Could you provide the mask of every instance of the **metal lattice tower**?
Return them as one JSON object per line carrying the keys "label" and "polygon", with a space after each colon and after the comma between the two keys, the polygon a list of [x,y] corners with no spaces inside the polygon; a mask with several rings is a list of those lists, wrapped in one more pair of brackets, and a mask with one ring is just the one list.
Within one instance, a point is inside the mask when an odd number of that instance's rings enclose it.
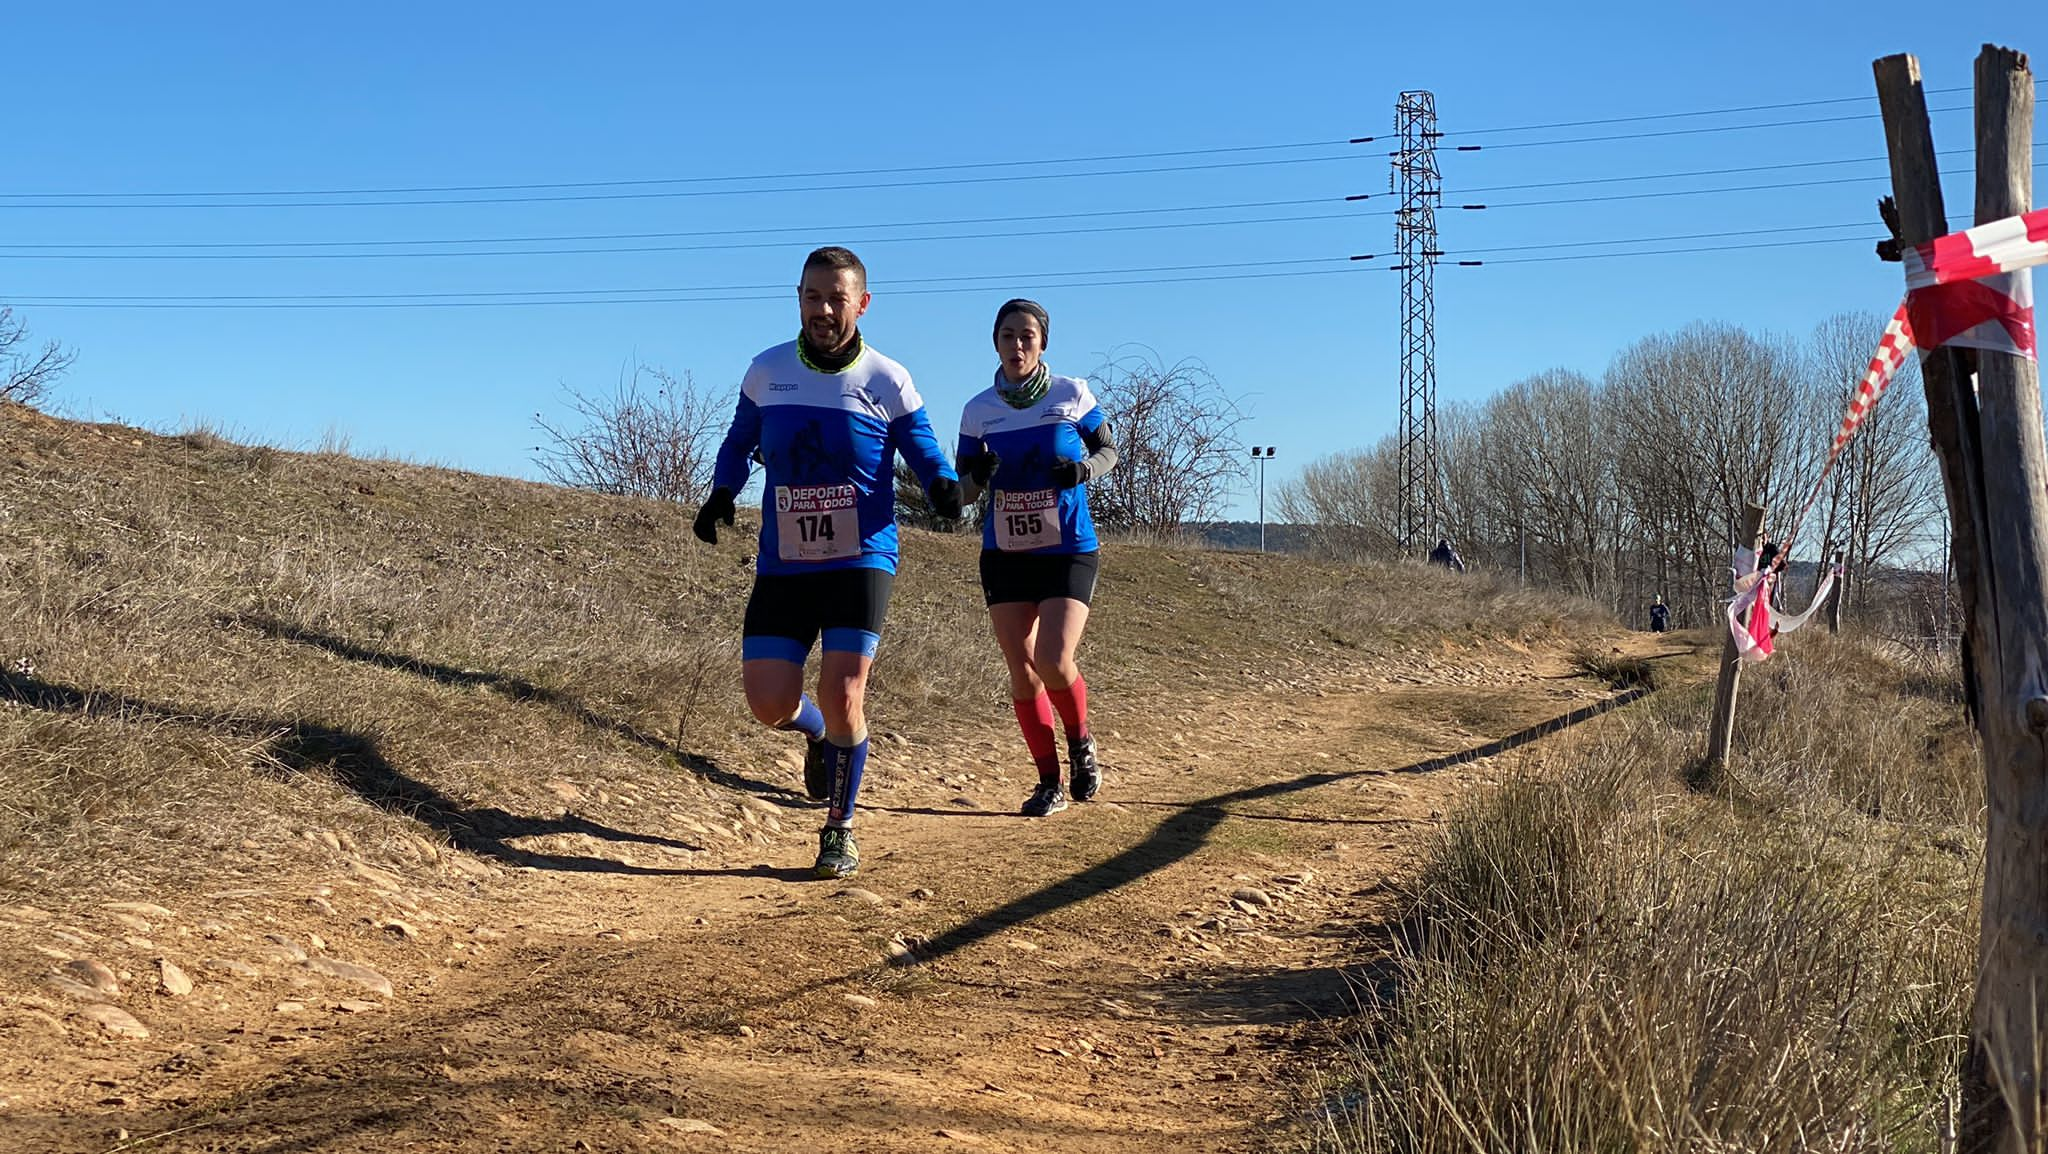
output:
{"label": "metal lattice tower", "polygon": [[1438,529],[1439,481],[1435,396],[1433,272],[1439,256],[1436,215],[1442,188],[1436,153],[1439,134],[1433,94],[1427,91],[1405,91],[1398,96],[1395,125],[1400,144],[1394,155],[1391,183],[1403,198],[1396,217],[1398,263],[1392,267],[1403,272],[1401,296],[1400,438],[1398,531],[1403,552],[1431,549]]}

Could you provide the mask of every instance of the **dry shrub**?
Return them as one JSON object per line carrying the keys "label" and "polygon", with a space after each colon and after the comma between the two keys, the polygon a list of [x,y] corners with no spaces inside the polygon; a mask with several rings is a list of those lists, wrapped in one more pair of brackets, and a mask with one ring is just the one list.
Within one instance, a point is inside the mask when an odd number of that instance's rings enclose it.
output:
{"label": "dry shrub", "polygon": [[1617,689],[1655,689],[1658,683],[1656,666],[1646,658],[1622,655],[1617,649],[1602,649],[1596,646],[1582,646],[1574,650],[1572,657],[1573,667],[1582,673],[1595,678]]}
{"label": "dry shrub", "polygon": [[[1968,746],[1964,719],[1951,703],[1898,702],[1894,669],[1866,646],[1820,638],[1747,675],[1742,709],[1750,724],[1730,776],[1741,797],[1704,799],[1683,789],[1683,773],[1703,740],[1705,692],[1652,700],[1606,722],[1453,818],[1418,882],[1382,981],[1371,989],[1363,1036],[1314,1125],[1316,1149],[1348,1152],[1623,1150],[1937,1150],[1950,1123],[1975,957],[1975,792],[1957,779]],[[1886,766],[1883,805],[1872,804],[1872,750]]]}

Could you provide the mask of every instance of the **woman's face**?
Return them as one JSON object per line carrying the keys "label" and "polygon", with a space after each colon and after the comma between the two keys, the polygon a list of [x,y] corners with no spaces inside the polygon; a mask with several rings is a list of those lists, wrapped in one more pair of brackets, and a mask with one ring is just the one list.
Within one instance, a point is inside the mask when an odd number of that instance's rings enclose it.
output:
{"label": "woman's face", "polygon": [[1044,334],[1036,317],[1020,310],[1014,310],[1003,318],[995,333],[995,342],[1005,377],[1014,382],[1021,382],[1035,372],[1041,363],[1044,346]]}

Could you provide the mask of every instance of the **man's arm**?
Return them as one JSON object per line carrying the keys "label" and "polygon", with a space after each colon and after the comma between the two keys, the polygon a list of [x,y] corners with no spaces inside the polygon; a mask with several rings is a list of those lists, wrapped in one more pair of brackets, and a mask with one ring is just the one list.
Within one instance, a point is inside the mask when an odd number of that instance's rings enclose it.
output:
{"label": "man's arm", "polygon": [[743,389],[736,405],[733,419],[716,455],[713,474],[713,489],[725,489],[735,495],[745,487],[750,475],[752,457],[759,443],[762,422],[760,408]]}
{"label": "man's arm", "polygon": [[698,512],[692,530],[700,540],[715,545],[717,541],[717,523],[730,526],[734,523],[736,495],[745,487],[751,471],[751,461],[758,447],[761,428],[761,414],[758,405],[749,395],[748,386],[754,382],[755,372],[751,367],[741,387],[732,422],[714,460],[712,490]]}
{"label": "man's arm", "polygon": [[957,474],[941,449],[925,409],[921,405],[890,423],[890,438],[897,451],[901,453],[932,499],[934,510],[939,516],[955,520],[962,514],[962,493]]}

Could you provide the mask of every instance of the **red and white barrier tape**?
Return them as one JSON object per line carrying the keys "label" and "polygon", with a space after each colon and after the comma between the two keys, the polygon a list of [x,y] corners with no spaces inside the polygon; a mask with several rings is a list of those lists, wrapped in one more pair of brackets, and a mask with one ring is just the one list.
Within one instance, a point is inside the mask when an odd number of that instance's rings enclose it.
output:
{"label": "red and white barrier tape", "polygon": [[[1826,570],[1809,607],[1797,615],[1785,615],[1772,605],[1771,596],[1778,579],[1776,570],[1759,573],[1757,556],[1748,549],[1737,549],[1733,567],[1735,596],[1726,610],[1729,629],[1736,643],[1739,659],[1750,662],[1761,662],[1772,654],[1776,637],[1794,632],[1806,625],[1828,599],[1843,569],[1833,564]],[[1745,612],[1750,613],[1746,623],[1743,618]]]}
{"label": "red and white barrier tape", "polygon": [[1953,233],[1903,251],[1908,294],[1887,325],[1876,352],[1852,396],[1816,485],[1786,536],[1787,541],[1818,498],[1827,474],[1904,364],[1908,351],[1918,347],[1924,354],[1940,347],[1964,347],[2011,353],[2034,359],[2037,347],[2030,269],[2048,262],[2048,209],[2037,210]]}

